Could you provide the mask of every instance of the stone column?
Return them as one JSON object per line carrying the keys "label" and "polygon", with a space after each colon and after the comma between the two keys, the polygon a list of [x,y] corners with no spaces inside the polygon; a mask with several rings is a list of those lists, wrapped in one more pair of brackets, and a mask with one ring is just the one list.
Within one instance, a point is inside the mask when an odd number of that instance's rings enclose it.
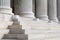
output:
{"label": "stone column", "polygon": [[48,20],[47,11],[47,0],[36,0],[36,17],[43,20]]}
{"label": "stone column", "polygon": [[49,11],[48,15],[49,15],[50,22],[58,22],[57,15],[57,0],[48,0],[49,7]]}
{"label": "stone column", "polygon": [[21,15],[19,16],[26,17],[30,17],[34,18],[33,7],[32,0],[20,0],[20,10],[19,8],[20,12],[19,14]]}
{"label": "stone column", "polygon": [[60,0],[57,0],[57,4],[58,12],[57,10],[58,16],[58,18],[60,22]]}
{"label": "stone column", "polygon": [[10,7],[10,0],[0,0],[0,20],[5,20],[6,21],[10,20],[12,15],[13,15],[12,10]]}

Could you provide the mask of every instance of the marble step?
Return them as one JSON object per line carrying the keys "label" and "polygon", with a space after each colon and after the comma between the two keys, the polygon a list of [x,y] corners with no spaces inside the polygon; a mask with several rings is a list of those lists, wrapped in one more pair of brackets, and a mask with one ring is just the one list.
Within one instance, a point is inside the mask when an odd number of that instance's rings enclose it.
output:
{"label": "marble step", "polygon": [[28,35],[24,34],[5,34],[3,38],[4,39],[28,39]]}
{"label": "marble step", "polygon": [[1,40],[18,40],[16,39],[0,39]]}
{"label": "marble step", "polygon": [[60,40],[60,37],[52,38],[54,37],[50,37],[48,38],[44,38],[40,40]]}
{"label": "marble step", "polygon": [[28,39],[31,40],[60,40],[60,38],[47,38],[39,39],[41,38],[37,38],[33,39]]}
{"label": "marble step", "polygon": [[60,34],[55,34],[57,33],[53,34],[28,34],[28,39],[43,39],[52,38],[50,39],[55,38],[60,38]]}
{"label": "marble step", "polygon": [[[59,36],[58,38],[48,37],[47,38],[45,37],[45,38],[40,38],[39,36],[38,38],[34,38],[34,39],[32,38],[32,39],[28,39],[28,40],[60,40]],[[5,40],[16,40],[16,39],[5,39]],[[1,40],[4,40],[4,39],[1,39]],[[17,40],[18,40],[18,39]]]}
{"label": "marble step", "polygon": [[17,29],[15,28],[19,29],[22,29],[22,25],[12,25],[7,27],[9,28],[7,29]]}
{"label": "marble step", "polygon": [[27,39],[0,39],[1,40],[29,40]]}
{"label": "marble step", "polygon": [[25,32],[25,30],[19,29],[10,29],[9,33],[12,34],[24,34]]}
{"label": "marble step", "polygon": [[25,29],[25,34],[44,34],[49,33],[47,34],[56,33],[60,33],[60,30],[59,32],[60,29],[57,30],[56,29],[54,30],[44,29],[44,30],[42,29],[38,30],[30,29]]}

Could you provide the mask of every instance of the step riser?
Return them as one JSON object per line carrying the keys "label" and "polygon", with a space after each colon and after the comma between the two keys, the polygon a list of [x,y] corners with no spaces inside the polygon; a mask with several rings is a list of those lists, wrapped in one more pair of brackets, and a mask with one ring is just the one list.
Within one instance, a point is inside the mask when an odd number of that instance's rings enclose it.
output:
{"label": "step riser", "polygon": [[11,25],[13,26],[8,26],[8,29],[22,29],[22,26],[21,25],[17,26],[19,25]]}
{"label": "step riser", "polygon": [[20,27],[21,26],[22,28],[22,25],[16,24],[14,25],[10,25],[8,26],[16,27],[16,26]]}
{"label": "step riser", "polygon": [[13,24],[19,24],[20,26],[20,22],[17,20],[13,20]]}
{"label": "step riser", "polygon": [[3,40],[18,40],[16,39],[0,39]]}
{"label": "step riser", "polygon": [[26,32],[24,30],[16,29],[10,29],[10,32],[8,33],[13,34],[24,34]]}
{"label": "step riser", "polygon": [[29,40],[27,39],[0,39],[1,40]]}
{"label": "step riser", "polygon": [[7,34],[6,35],[5,34],[3,38],[6,39],[4,38],[9,39],[28,39],[28,36],[24,34],[22,35],[23,34],[16,35],[18,34],[9,34],[11,35]]}
{"label": "step riser", "polygon": [[60,38],[60,34],[28,34],[29,39],[35,39],[40,38],[38,39],[50,38]]}

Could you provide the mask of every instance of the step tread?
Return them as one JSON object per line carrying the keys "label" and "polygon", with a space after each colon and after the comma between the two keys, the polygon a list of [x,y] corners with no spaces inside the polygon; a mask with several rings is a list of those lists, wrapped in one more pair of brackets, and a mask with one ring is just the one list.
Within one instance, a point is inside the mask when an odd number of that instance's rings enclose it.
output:
{"label": "step tread", "polygon": [[1,40],[29,40],[27,39],[0,39]]}
{"label": "step tread", "polygon": [[24,34],[5,34],[3,38],[12,39],[18,39],[22,38],[27,39],[28,37],[28,35]]}
{"label": "step tread", "polygon": [[46,33],[60,33],[60,31],[58,30],[47,30],[49,29],[45,30],[40,29],[42,30],[35,30],[29,29],[25,29],[25,33],[28,34],[39,34],[43,33],[41,34]]}
{"label": "step tread", "polygon": [[16,39],[0,39],[1,40],[18,40]]}

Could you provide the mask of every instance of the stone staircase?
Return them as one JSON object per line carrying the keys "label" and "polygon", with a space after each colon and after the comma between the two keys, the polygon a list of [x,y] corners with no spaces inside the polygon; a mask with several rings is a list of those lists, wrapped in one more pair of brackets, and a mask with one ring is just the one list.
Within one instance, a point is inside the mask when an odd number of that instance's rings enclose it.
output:
{"label": "stone staircase", "polygon": [[60,28],[60,24],[56,23],[52,22],[54,23],[48,23],[48,21],[38,20],[40,21],[33,20],[29,18],[22,18],[20,19],[23,26],[24,24],[25,27],[25,34],[28,34],[28,39],[31,40],[60,40],[60,30],[59,32]]}
{"label": "stone staircase", "polygon": [[[48,23],[46,20],[45,22],[41,20],[40,21],[36,21],[35,19],[35,21],[30,19],[31,18],[21,18],[20,20],[20,24],[18,21],[14,20],[13,19],[13,24],[9,26],[8,25],[8,30],[5,30],[6,33],[4,33],[4,29],[2,32],[5,34],[4,37],[0,40],[60,40],[60,30],[59,32],[60,28],[60,24],[54,23]],[[21,22],[22,25],[20,25]],[[22,28],[23,28],[23,29],[22,30]],[[8,32],[7,33],[7,31],[8,31]]]}
{"label": "stone staircase", "polygon": [[9,25],[8,27],[9,31],[6,35],[5,33],[2,39],[0,39],[1,40],[28,40],[28,36],[29,35],[25,34],[25,30],[23,28],[22,30],[22,25],[20,25],[20,23],[18,21],[14,20],[12,25]]}

